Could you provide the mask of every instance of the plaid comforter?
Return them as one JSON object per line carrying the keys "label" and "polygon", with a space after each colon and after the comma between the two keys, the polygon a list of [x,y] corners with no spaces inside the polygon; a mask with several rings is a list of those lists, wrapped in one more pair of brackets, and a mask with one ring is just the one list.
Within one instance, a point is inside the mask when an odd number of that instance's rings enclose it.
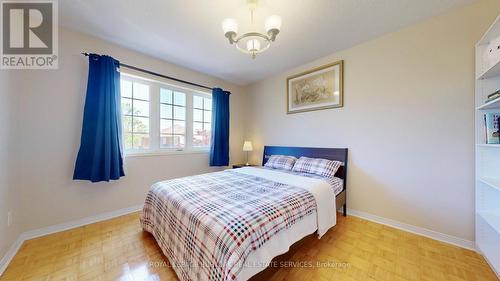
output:
{"label": "plaid comforter", "polygon": [[304,189],[271,181],[263,178],[227,170],[227,171],[206,174],[170,180],[158,183],[152,186],[147,196],[141,219],[141,225],[145,231],[152,233],[163,252],[167,257],[181,280],[235,280],[244,265],[245,260],[250,253],[260,247],[274,235],[292,225],[306,216],[316,215],[316,203],[312,194]]}

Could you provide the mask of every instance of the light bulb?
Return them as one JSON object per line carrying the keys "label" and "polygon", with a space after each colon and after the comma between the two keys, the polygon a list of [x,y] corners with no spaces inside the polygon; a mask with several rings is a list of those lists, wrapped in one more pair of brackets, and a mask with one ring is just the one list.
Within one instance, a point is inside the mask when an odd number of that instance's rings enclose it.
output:
{"label": "light bulb", "polygon": [[231,32],[237,33],[238,31],[238,25],[235,19],[231,18],[226,18],[222,23],[222,28],[224,32],[224,34],[228,34],[226,33]]}
{"label": "light bulb", "polygon": [[246,45],[249,52],[255,52],[260,50],[260,41],[256,40],[257,39],[253,39],[248,41],[247,41]]}
{"label": "light bulb", "polygon": [[277,15],[273,15],[269,17],[268,17],[265,22],[265,26],[266,32],[270,32],[268,31],[275,29],[279,31],[281,27],[282,21],[281,17]]}

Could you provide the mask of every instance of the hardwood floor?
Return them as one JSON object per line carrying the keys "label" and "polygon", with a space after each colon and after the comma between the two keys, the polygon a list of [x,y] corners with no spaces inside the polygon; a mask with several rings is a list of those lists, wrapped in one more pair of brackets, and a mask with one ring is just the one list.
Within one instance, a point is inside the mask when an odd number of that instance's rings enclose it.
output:
{"label": "hardwood floor", "polygon": [[[489,280],[498,280],[482,257],[474,252],[354,217],[346,217],[338,216],[338,224],[320,240],[312,239],[301,245],[289,261],[308,266],[321,261],[321,266],[303,268],[289,267],[282,267],[270,278],[275,281],[308,280]],[[129,215],[26,241],[1,278],[0,281],[38,280],[177,280],[173,270],[164,264],[168,263],[152,236],[142,232],[138,221],[139,213]]]}

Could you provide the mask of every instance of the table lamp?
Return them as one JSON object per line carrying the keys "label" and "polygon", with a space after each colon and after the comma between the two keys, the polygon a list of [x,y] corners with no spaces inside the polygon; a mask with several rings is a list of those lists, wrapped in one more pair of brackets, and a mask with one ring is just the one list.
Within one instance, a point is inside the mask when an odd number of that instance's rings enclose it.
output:
{"label": "table lamp", "polygon": [[244,141],[243,150],[244,151],[246,152],[246,166],[249,166],[248,157],[248,153],[249,151],[253,151],[253,147],[251,141]]}

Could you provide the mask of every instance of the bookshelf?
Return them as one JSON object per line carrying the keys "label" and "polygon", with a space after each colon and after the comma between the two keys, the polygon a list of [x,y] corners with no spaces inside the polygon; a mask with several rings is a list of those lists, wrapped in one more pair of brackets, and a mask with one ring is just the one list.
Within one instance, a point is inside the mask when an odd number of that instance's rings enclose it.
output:
{"label": "bookshelf", "polygon": [[496,99],[479,106],[478,108],[477,106],[477,110],[483,110],[496,109],[500,109],[500,97]]}
{"label": "bookshelf", "polygon": [[500,179],[498,178],[490,178],[484,177],[486,178],[479,178],[478,180],[491,187],[492,188],[497,190],[500,191]]}
{"label": "bookshelf", "polygon": [[500,144],[476,144],[477,147],[490,148],[500,148]]}
{"label": "bookshelf", "polygon": [[497,62],[497,63],[489,68],[486,69],[477,79],[481,80],[500,76],[500,62]]}
{"label": "bookshelf", "polygon": [[479,212],[479,216],[484,220],[485,220],[487,224],[497,232],[500,232],[500,215],[499,215],[495,213],[483,212]]}
{"label": "bookshelf", "polygon": [[487,144],[486,139],[484,119],[484,114],[490,112],[500,112],[500,98],[484,103],[488,95],[500,89],[500,62],[493,65],[487,62],[484,55],[487,50],[489,42],[500,35],[500,15],[476,45],[476,67],[475,71],[476,75],[475,96],[475,134],[476,144],[475,148],[476,164],[476,180],[475,184],[476,194],[476,248],[483,255],[500,278],[500,234],[500,144]]}

